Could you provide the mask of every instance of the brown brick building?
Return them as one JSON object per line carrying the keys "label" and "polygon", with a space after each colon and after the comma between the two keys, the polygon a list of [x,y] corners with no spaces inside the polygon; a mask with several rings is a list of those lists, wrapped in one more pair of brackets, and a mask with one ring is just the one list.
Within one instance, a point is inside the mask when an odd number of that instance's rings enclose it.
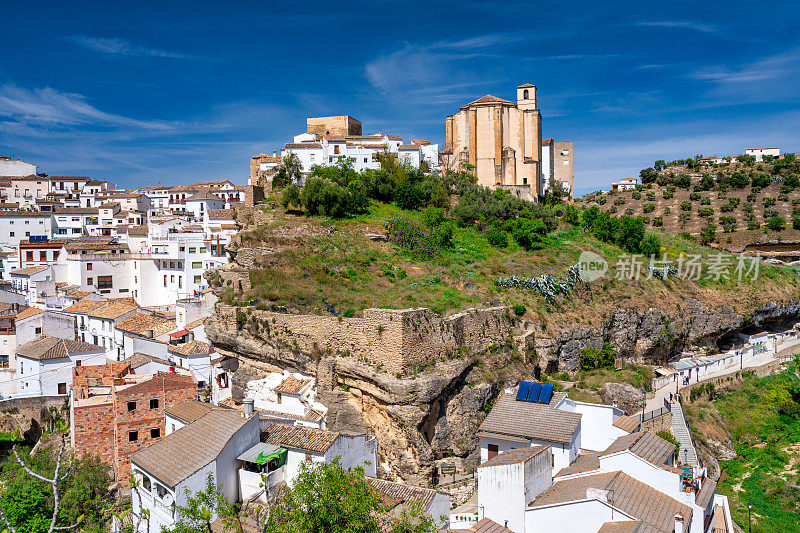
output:
{"label": "brown brick building", "polygon": [[165,409],[185,400],[197,397],[197,383],[191,376],[160,372],[154,375],[142,374],[130,374],[130,366],[126,363],[76,367],[73,370],[73,395],[71,403],[72,441],[76,455],[87,453],[95,455],[113,468],[115,479],[121,486],[127,486],[130,473],[130,455],[161,439],[165,430]]}

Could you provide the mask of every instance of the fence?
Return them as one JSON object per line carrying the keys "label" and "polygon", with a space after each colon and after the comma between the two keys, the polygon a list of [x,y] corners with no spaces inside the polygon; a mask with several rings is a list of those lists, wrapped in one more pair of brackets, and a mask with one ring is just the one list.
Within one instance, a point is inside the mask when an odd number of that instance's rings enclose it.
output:
{"label": "fence", "polygon": [[664,398],[662,407],[658,409],[647,412],[643,415],[642,413],[638,413],[633,417],[641,423],[643,423],[665,415],[671,413],[671,409],[669,401]]}

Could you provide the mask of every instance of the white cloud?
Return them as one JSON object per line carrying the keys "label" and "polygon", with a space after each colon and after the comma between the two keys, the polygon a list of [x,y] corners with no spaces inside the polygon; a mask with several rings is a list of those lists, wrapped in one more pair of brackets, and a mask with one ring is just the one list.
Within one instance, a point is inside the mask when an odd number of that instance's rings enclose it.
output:
{"label": "white cloud", "polygon": [[713,25],[700,23],[689,21],[653,21],[649,22],[639,22],[637,26],[651,27],[667,29],[688,30],[703,33],[712,34],[716,34],[720,32],[719,28]]}
{"label": "white cloud", "polygon": [[71,35],[64,38],[65,40],[94,51],[109,55],[149,57],[176,59],[194,59],[193,57],[185,54],[148,47],[136,44],[121,38],[109,38],[95,37],[84,35]]}
{"label": "white cloud", "polygon": [[800,82],[800,46],[777,54],[769,55],[735,67],[725,65],[704,67],[691,72],[688,76],[693,79],[707,81],[713,85],[710,95],[725,103],[731,104],[742,103],[796,101],[799,96],[796,88]]}
{"label": "white cloud", "polygon": [[36,125],[45,124],[63,126],[74,126],[84,124],[133,127],[147,129],[164,130],[172,127],[169,123],[161,121],[143,121],[102,111],[88,103],[85,97],[79,94],[60,92],[49,87],[31,90],[19,87],[13,84],[5,84],[0,87],[0,117],[6,117],[23,124]]}

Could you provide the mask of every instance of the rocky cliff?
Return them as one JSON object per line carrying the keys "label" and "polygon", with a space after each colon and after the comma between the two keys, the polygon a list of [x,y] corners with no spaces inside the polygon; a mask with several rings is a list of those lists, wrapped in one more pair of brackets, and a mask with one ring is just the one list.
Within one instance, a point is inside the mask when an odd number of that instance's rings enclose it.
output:
{"label": "rocky cliff", "polygon": [[518,323],[505,342],[462,353],[455,351],[451,357],[433,362],[425,368],[402,375],[389,372],[367,360],[361,360],[346,350],[302,349],[280,341],[247,321],[234,325],[228,320],[230,309],[218,311],[207,326],[208,335],[214,344],[239,354],[241,366],[234,376],[234,397],[240,397],[247,382],[276,367],[316,375],[321,400],[329,409],[329,427],[333,429],[369,430],[379,438],[381,467],[407,479],[427,477],[436,461],[446,457],[465,470],[476,465],[476,431],[485,415],[484,411],[502,387],[544,371],[573,370],[577,368],[581,348],[612,342],[628,360],[654,364],[690,345],[713,345],[726,336],[748,325],[796,319],[800,306],[800,300],[770,303],[753,310],[750,315],[735,314],[729,307],[710,308],[695,299],[670,313],[652,308],[643,310],[621,309],[612,314],[597,328],[576,327],[545,335],[529,323]]}

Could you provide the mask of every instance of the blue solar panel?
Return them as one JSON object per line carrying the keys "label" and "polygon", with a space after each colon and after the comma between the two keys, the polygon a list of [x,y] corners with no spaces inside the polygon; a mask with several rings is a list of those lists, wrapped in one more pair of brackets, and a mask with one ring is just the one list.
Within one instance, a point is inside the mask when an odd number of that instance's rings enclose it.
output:
{"label": "blue solar panel", "polygon": [[541,391],[542,383],[532,383],[531,388],[527,396],[527,402],[536,402],[538,398]]}
{"label": "blue solar panel", "polygon": [[544,384],[542,386],[540,394],[538,398],[538,403],[548,404],[552,396],[554,388],[554,384]]}
{"label": "blue solar panel", "polygon": [[516,398],[516,400],[522,401],[526,401],[531,386],[531,382],[526,382],[524,381],[520,383],[518,392]]}

